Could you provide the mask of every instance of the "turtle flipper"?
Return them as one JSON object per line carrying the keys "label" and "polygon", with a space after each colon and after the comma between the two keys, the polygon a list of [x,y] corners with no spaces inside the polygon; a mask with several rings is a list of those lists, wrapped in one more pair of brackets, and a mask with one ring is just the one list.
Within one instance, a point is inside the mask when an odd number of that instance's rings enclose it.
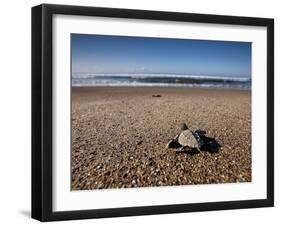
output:
{"label": "turtle flipper", "polygon": [[167,143],[166,148],[169,148],[167,149],[172,148],[177,148],[181,145],[178,143],[178,136],[180,135],[176,135],[174,138]]}
{"label": "turtle flipper", "polygon": [[185,151],[185,147],[181,147],[183,146],[180,147],[175,149],[175,152],[181,152]]}
{"label": "turtle flipper", "polygon": [[198,147],[197,150],[199,153],[202,153],[200,149]]}
{"label": "turtle flipper", "polygon": [[172,148],[173,148],[175,141],[173,139],[169,141],[166,146],[167,149]]}

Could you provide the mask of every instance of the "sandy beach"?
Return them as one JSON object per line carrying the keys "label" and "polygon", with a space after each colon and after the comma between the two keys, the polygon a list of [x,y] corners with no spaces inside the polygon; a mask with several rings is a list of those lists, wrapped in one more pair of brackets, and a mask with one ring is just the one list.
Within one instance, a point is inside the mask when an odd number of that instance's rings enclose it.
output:
{"label": "sandy beach", "polygon": [[[106,87],[80,88],[76,87],[72,89],[72,190],[78,190],[158,186],[197,184],[251,182],[251,91],[207,89],[176,88]],[[167,142],[180,132],[179,126],[183,121],[193,130],[201,130],[210,143],[200,152],[189,152],[177,153],[171,149],[165,149]],[[152,95],[159,95],[157,98]]]}

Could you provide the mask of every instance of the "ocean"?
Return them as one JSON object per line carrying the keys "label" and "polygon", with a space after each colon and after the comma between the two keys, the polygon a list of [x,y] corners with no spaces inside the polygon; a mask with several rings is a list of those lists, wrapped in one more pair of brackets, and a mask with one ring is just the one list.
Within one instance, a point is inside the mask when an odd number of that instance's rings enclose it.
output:
{"label": "ocean", "polygon": [[84,87],[107,86],[134,87],[140,87],[144,86],[153,87],[153,86],[160,87],[183,87],[206,88],[213,88],[232,89],[251,90],[251,79],[248,77],[241,77],[219,76],[215,76],[176,74],[114,74],[80,73],[72,73],[72,86],[77,87]]}

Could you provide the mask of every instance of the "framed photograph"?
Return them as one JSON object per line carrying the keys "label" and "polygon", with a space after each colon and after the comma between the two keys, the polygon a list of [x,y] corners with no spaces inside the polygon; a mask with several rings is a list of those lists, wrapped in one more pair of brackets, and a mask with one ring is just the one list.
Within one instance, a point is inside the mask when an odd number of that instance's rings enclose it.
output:
{"label": "framed photograph", "polygon": [[183,13],[43,4],[32,8],[32,217],[41,221],[47,221],[187,212],[265,207],[274,206],[274,19]]}

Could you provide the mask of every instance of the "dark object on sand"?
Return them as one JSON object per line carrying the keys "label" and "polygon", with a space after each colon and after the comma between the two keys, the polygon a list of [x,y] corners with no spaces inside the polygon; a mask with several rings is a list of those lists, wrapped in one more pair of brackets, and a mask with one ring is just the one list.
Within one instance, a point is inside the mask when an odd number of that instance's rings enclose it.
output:
{"label": "dark object on sand", "polygon": [[168,148],[172,148],[176,150],[177,151],[188,151],[193,149],[197,149],[200,153],[201,152],[200,149],[204,144],[203,140],[201,139],[199,134],[190,130],[184,122],[180,127],[181,129],[181,133],[176,136],[170,141],[168,142],[167,147]]}
{"label": "dark object on sand", "polygon": [[157,94],[153,94],[152,97],[163,97],[161,95]]}

